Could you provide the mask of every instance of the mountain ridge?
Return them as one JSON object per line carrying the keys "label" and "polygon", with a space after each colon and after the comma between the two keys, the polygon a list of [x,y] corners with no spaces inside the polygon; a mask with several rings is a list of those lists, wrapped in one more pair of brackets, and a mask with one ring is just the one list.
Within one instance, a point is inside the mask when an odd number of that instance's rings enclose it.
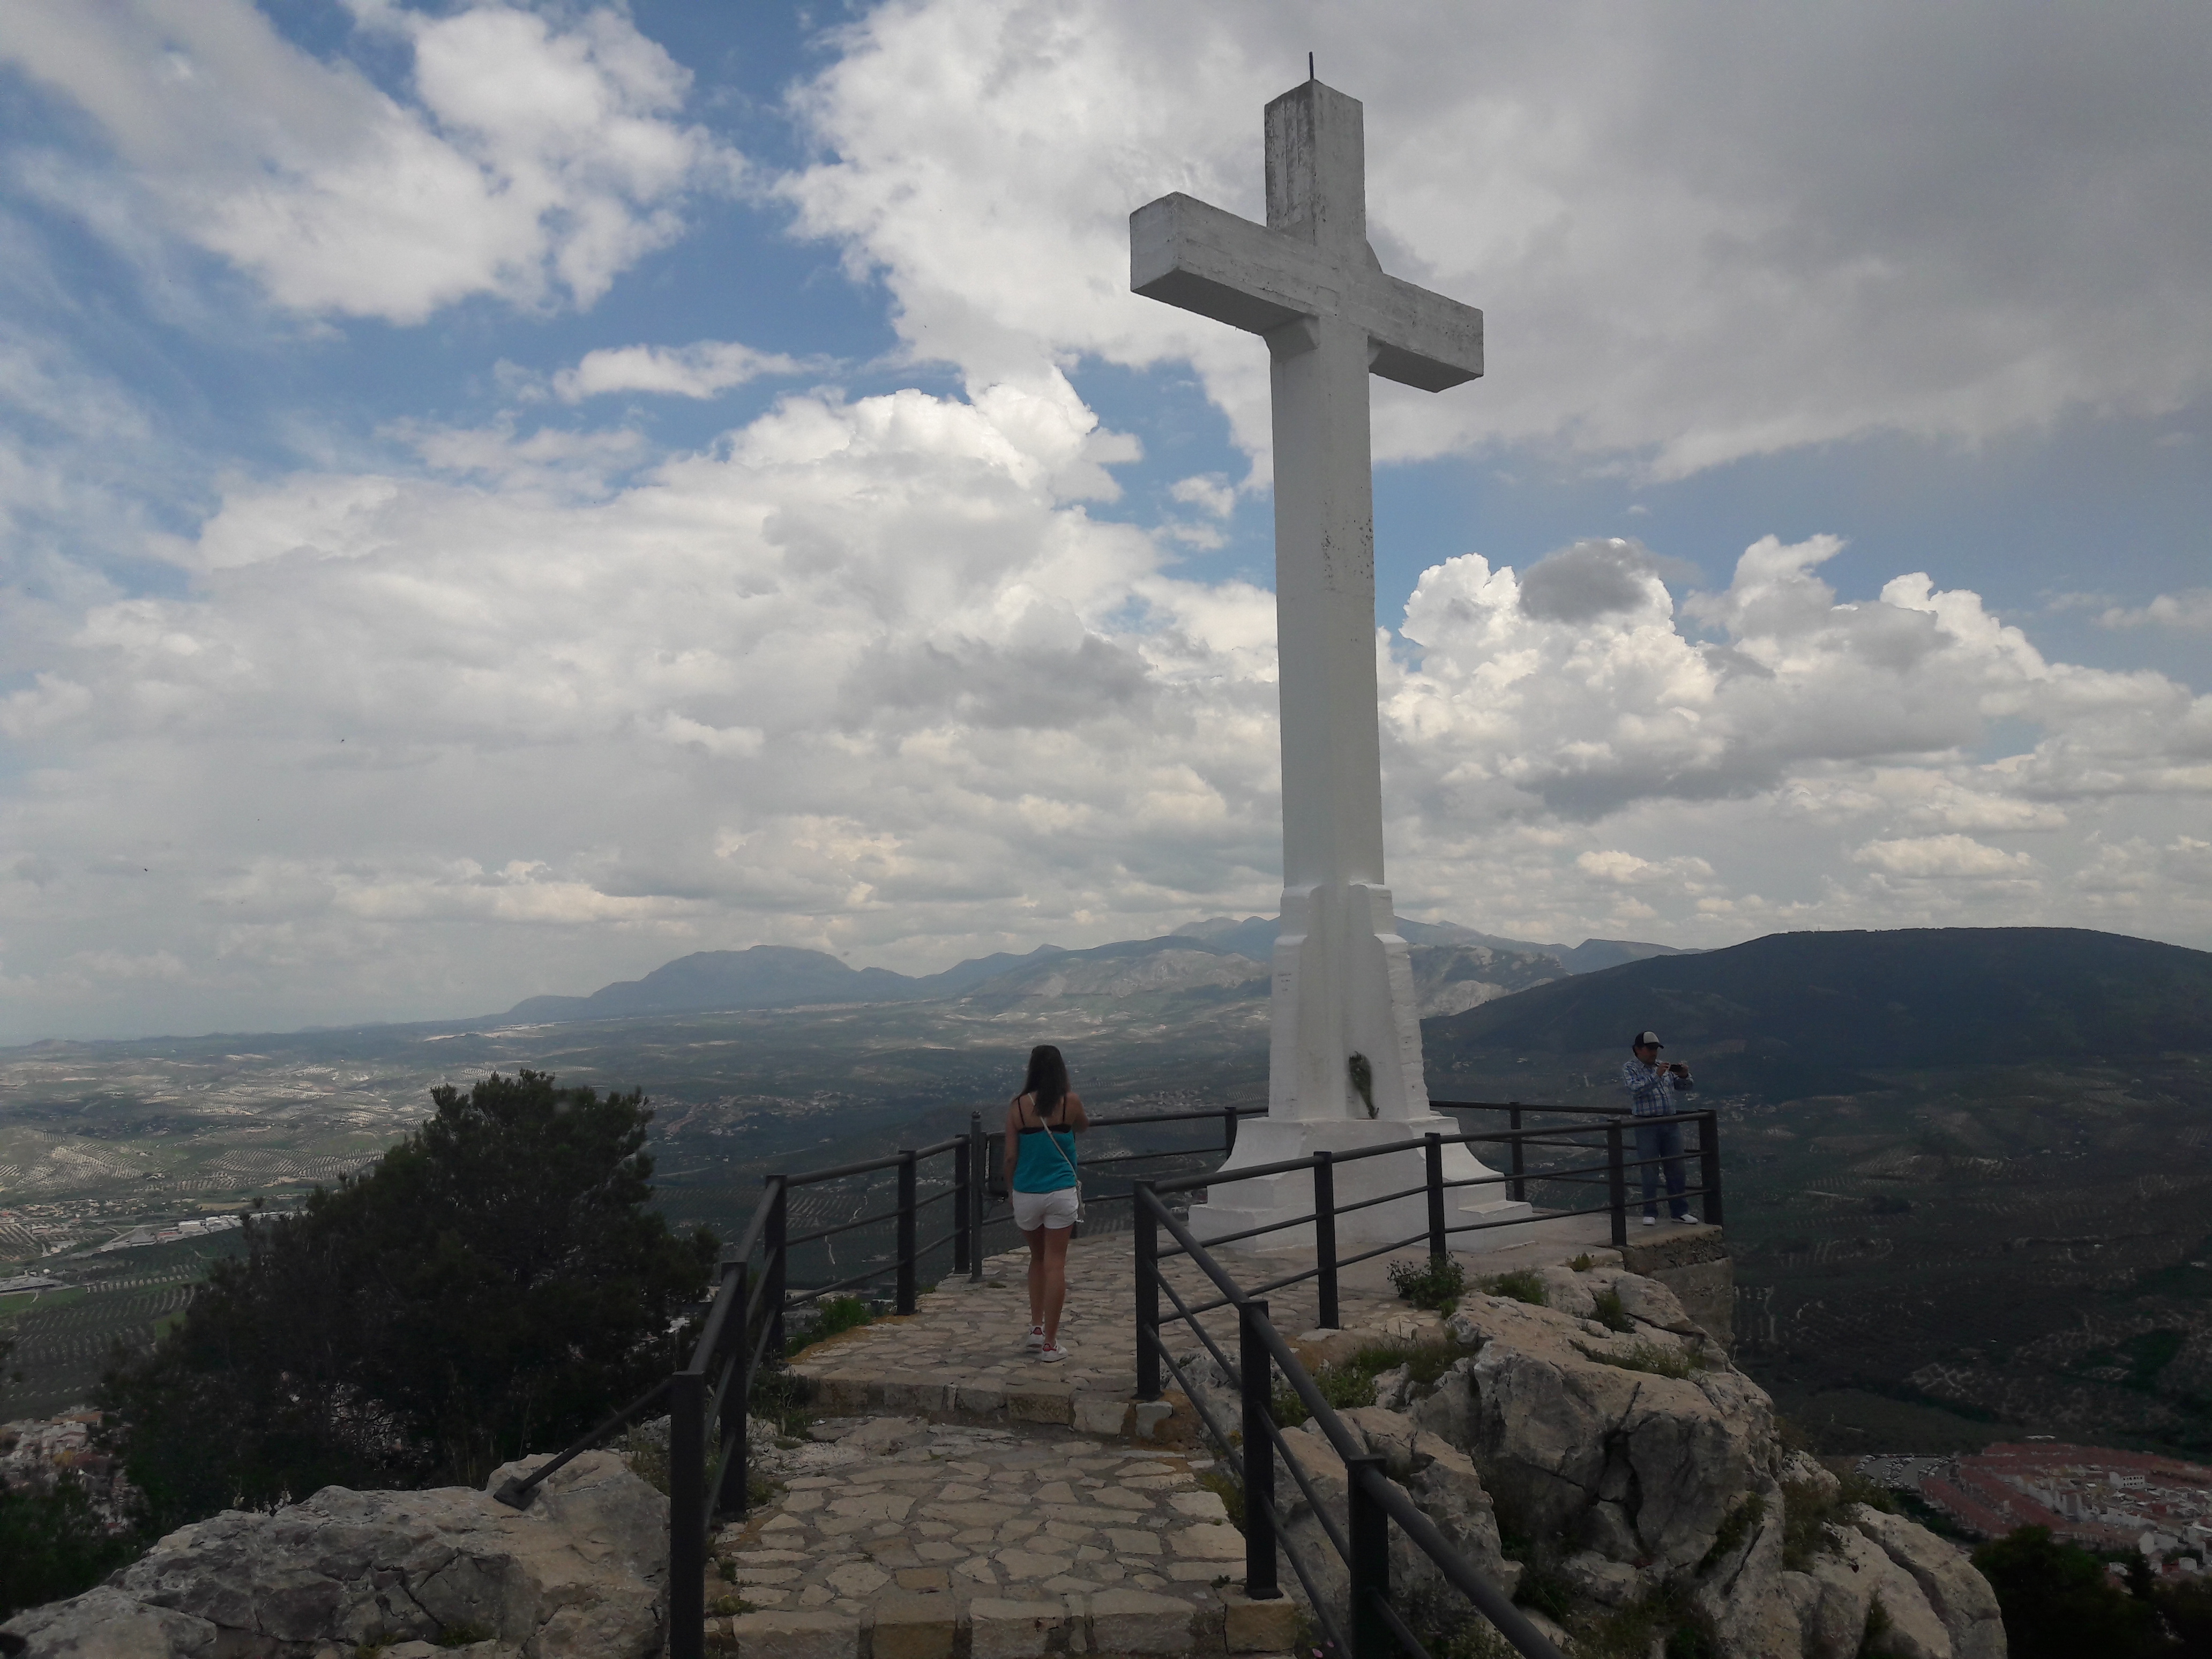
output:
{"label": "mountain ridge", "polygon": [[1541,1056],[1553,1062],[1624,1055],[1632,1033],[1650,1027],[1715,1090],[1790,1098],[1877,1086],[1865,1071],[1948,1066],[2031,1065],[2120,1055],[2161,1056],[2212,1048],[2212,953],[2123,935],[2071,928],[1948,928],[1778,933],[1699,955],[1645,959],[1533,988],[1424,1024],[1431,1059],[1456,1069],[1496,1070]]}
{"label": "mountain ridge", "polygon": [[[743,951],[700,951],[672,961],[635,980],[613,982],[582,996],[545,994],[525,999],[498,1018],[530,1024],[552,1024],[643,1014],[776,1009],[828,1004],[905,1002],[979,993],[988,986],[1011,996],[1045,963],[1066,958],[1091,964],[1191,951],[1250,962],[1254,976],[1266,974],[1279,924],[1273,918],[1220,916],[1188,924],[1166,935],[1073,950],[1045,944],[1025,954],[1002,952],[967,960],[937,973],[913,977],[877,967],[854,969],[826,952],[793,946],[757,945]],[[1507,939],[1452,924],[1401,921],[1400,932],[1413,946],[1470,949],[1520,957],[1548,957],[1571,975],[1653,957],[1692,954],[1678,947],[1635,941],[1588,939],[1573,947]],[[1478,978],[1455,960],[1433,970],[1428,979],[1497,987],[1497,994],[1520,988]],[[1180,977],[1186,985],[1227,986],[1237,982],[1202,966],[1187,967]],[[1078,974],[1083,983],[1138,982],[1128,975]],[[1505,977],[1526,981],[1524,969]]]}

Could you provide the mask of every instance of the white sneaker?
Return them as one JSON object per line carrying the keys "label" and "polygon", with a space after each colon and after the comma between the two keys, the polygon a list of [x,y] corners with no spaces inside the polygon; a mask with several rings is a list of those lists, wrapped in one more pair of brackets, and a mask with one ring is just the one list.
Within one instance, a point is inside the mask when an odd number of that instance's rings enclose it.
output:
{"label": "white sneaker", "polygon": [[1053,1364],[1060,1363],[1067,1358],[1066,1350],[1056,1344],[1046,1344],[1040,1348],[1037,1357],[1040,1363]]}
{"label": "white sneaker", "polygon": [[1652,1227],[1657,1224],[1656,1216],[1647,1214],[1642,1218],[1642,1224],[1647,1227]]}
{"label": "white sneaker", "polygon": [[1686,1213],[1674,1217],[1674,1221],[1680,1224],[1692,1225],[1699,1224],[1698,1218],[1693,1214]]}
{"label": "white sneaker", "polygon": [[1044,1331],[1042,1324],[1031,1326],[1024,1340],[1024,1346],[1025,1351],[1033,1352],[1041,1350],[1046,1346]]}

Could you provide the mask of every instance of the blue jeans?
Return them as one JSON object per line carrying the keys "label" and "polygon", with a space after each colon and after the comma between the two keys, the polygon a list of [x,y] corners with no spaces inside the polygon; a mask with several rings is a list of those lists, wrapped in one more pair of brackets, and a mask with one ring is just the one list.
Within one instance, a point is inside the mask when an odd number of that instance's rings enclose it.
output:
{"label": "blue jeans", "polygon": [[1647,1216],[1656,1216],[1656,1196],[1661,1169],[1655,1160],[1662,1160],[1672,1214],[1680,1218],[1689,1212],[1683,1196],[1686,1184],[1684,1172],[1682,1127],[1679,1120],[1669,1116],[1635,1119],[1634,1127],[1638,1158],[1639,1161],[1644,1211]]}

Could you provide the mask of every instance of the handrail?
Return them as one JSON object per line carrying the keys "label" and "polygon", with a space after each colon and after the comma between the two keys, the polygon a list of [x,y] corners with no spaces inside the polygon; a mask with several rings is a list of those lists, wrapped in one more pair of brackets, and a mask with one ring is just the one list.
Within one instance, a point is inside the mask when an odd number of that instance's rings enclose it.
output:
{"label": "handrail", "polygon": [[[1324,1325],[1338,1322],[1337,1271],[1355,1262],[1425,1243],[1442,1252],[1453,1235],[1522,1224],[1524,1218],[1449,1223],[1443,1201],[1449,1191],[1502,1185],[1517,1203],[1530,1183],[1606,1184],[1603,1202],[1551,1215],[1612,1213],[1615,1243],[1626,1243],[1627,1173],[1662,1161],[1625,1157],[1626,1113],[1513,1103],[1433,1102],[1436,1109],[1509,1112],[1507,1129],[1419,1136],[1340,1153],[1146,1181],[1135,1171],[1108,1176],[1127,1190],[1090,1194],[1091,1204],[1130,1202],[1139,1265],[1138,1365],[1139,1397],[1158,1398],[1163,1366],[1187,1388],[1209,1432],[1247,1482],[1249,1595],[1260,1601],[1277,1593],[1274,1550],[1279,1542],[1340,1659],[1383,1659],[1412,1632],[1374,1595],[1376,1539],[1387,1582],[1389,1526],[1395,1523],[1523,1654],[1557,1659],[1524,1617],[1474,1571],[1354,1442],[1267,1316],[1266,1291],[1317,1278]],[[547,1475],[664,1395],[670,1415],[670,1659],[703,1659],[707,1533],[722,1514],[749,1505],[746,1411],[763,1367],[781,1363],[786,1314],[895,1270],[896,1311],[915,1312],[921,1262],[951,1245],[952,1273],[981,1279],[987,1230],[1012,1219],[988,1200],[992,1134],[972,1111],[967,1133],[882,1157],[819,1170],[770,1173],[737,1245],[722,1253],[718,1282],[688,1358],[668,1377],[526,1480],[504,1482],[498,1497],[521,1506]],[[1208,1242],[1212,1245],[1310,1224],[1319,1246],[1313,1268],[1242,1288],[1168,1208],[1164,1195],[1303,1169],[1313,1173],[1316,1213]],[[1279,1368],[1347,1467],[1351,1531],[1340,1531],[1295,1458],[1285,1461],[1329,1542],[1367,1589],[1354,1597],[1349,1647],[1273,1500],[1273,1454],[1282,1433],[1265,1411],[1266,1376]],[[1245,1401],[1243,1444],[1271,1449],[1248,1462],[1160,1340],[1159,1292],[1229,1376],[1252,1378],[1261,1395]],[[1115,1152],[1082,1162],[1078,1175],[1144,1162],[1233,1154],[1239,1121],[1266,1111],[1257,1105],[1092,1116],[1091,1127],[1107,1132],[1158,1126],[1219,1123],[1218,1142]],[[895,1205],[798,1235],[791,1228],[793,1194],[834,1181],[875,1176],[895,1172]],[[889,1252],[824,1285],[793,1285],[793,1250],[888,1223],[895,1236]],[[1335,1249],[1335,1218],[1425,1193],[1429,1225],[1406,1239],[1341,1254]],[[1405,1190],[1334,1202],[1334,1167],[1419,1150],[1426,1152],[1426,1181]],[[1678,1114],[1700,1122],[1701,1185],[1682,1195],[1704,1197],[1711,1221],[1722,1218],[1715,1112]],[[1510,1158],[1508,1173],[1443,1179],[1441,1149],[1448,1146],[1503,1149]],[[1158,1272],[1161,1258],[1188,1255],[1219,1288],[1220,1299],[1188,1304]],[[1237,1309],[1242,1353],[1233,1367],[1199,1318],[1224,1306]],[[917,1235],[919,1212],[949,1200],[950,1231],[925,1241]],[[1529,1148],[1603,1157],[1541,1170],[1526,1167]],[[1525,1123],[1524,1113],[1586,1118],[1587,1121]],[[923,1195],[922,1165],[947,1157],[950,1178],[933,1168]]]}
{"label": "handrail", "polygon": [[[1255,1336],[1274,1368],[1281,1372],[1347,1469],[1347,1487],[1359,1486],[1364,1498],[1378,1505],[1517,1651],[1531,1659],[1560,1659],[1558,1650],[1500,1589],[1483,1580],[1413,1504],[1409,1496],[1376,1468],[1364,1443],[1355,1439],[1272,1322],[1164,1204],[1149,1187],[1140,1188],[1142,1208],[1152,1224],[1165,1227],[1187,1256],[1239,1306],[1243,1328]],[[1387,1595],[1388,1549],[1382,1553],[1383,1585],[1365,1584],[1358,1539],[1340,1550],[1352,1577],[1355,1628],[1364,1597],[1373,1596],[1379,1605]],[[1249,1364],[1235,1376],[1243,1399],[1266,1401],[1268,1393]],[[1279,1433],[1267,1419],[1265,1426],[1272,1447],[1279,1444]],[[1246,1411],[1248,1449],[1254,1413]],[[1295,1467],[1296,1458],[1285,1455],[1285,1463]],[[1273,1537],[1270,1548],[1285,1540]]]}

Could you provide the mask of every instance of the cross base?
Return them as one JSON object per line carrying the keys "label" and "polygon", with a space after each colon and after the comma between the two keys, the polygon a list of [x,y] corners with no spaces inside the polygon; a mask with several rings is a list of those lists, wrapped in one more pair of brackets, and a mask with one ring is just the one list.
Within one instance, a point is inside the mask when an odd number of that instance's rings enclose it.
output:
{"label": "cross base", "polygon": [[[1188,1225],[1201,1242],[1252,1227],[1311,1216],[1314,1211],[1313,1176],[1304,1170],[1231,1182],[1237,1170],[1312,1156],[1318,1150],[1341,1155],[1431,1133],[1457,1134],[1460,1126],[1441,1114],[1429,1113],[1413,1120],[1249,1121],[1240,1127],[1235,1151],[1218,1172],[1206,1203],[1192,1207]],[[1386,1193],[1421,1188],[1427,1179],[1425,1152],[1413,1149],[1334,1166],[1334,1198],[1339,1207]],[[1429,1222],[1425,1193],[1416,1189],[1411,1195],[1339,1216],[1336,1225],[1338,1246],[1376,1244],[1423,1234]],[[1445,1191],[1446,1227],[1533,1218],[1531,1206],[1510,1200],[1502,1183]],[[1314,1230],[1308,1224],[1284,1229],[1227,1248],[1261,1250],[1313,1249]],[[1462,1145],[1443,1148],[1444,1181],[1477,1179],[1492,1174]],[[1449,1236],[1453,1249],[1495,1248],[1518,1237],[1518,1228]],[[1408,1251],[1425,1255],[1425,1244],[1417,1241]]]}

